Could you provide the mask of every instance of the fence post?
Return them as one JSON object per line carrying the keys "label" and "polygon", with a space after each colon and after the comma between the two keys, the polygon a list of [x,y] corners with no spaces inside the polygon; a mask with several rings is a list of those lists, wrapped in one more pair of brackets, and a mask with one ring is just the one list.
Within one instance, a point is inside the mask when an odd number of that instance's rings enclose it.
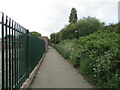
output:
{"label": "fence post", "polygon": [[26,65],[27,63],[26,68],[27,72],[27,76],[29,79],[30,68],[29,64],[30,66],[29,57],[29,30],[26,30],[27,38],[27,40],[26,45],[27,43],[26,48],[26,56],[27,54],[26,58],[28,60],[26,60],[27,62]]}
{"label": "fence post", "polygon": [[3,26],[4,22],[4,13],[2,13],[2,89],[4,89],[4,75],[5,77],[4,72],[4,24]]}

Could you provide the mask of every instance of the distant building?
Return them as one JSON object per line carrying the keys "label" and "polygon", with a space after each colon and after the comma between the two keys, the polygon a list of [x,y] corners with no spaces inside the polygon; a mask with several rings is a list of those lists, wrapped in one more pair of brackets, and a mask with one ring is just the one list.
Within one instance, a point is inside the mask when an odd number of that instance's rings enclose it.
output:
{"label": "distant building", "polygon": [[118,22],[120,22],[120,0],[118,3]]}
{"label": "distant building", "polygon": [[48,41],[46,36],[40,36],[39,38],[42,40],[44,40],[46,44],[46,51],[48,48]]}

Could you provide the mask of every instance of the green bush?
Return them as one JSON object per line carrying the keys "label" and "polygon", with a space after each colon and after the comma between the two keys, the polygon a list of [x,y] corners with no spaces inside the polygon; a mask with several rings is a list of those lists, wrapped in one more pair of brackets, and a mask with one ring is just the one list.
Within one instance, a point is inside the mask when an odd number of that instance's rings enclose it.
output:
{"label": "green bush", "polygon": [[[107,31],[106,32],[102,31],[99,31],[89,36],[80,38],[78,41],[80,45],[80,53],[84,54],[86,54],[80,57],[83,57],[81,61],[82,61],[80,67],[81,72],[84,74],[99,87],[106,88],[116,88],[120,87],[119,85],[120,81],[120,66],[119,68],[120,60],[120,55],[118,45],[118,34],[113,32],[112,33]],[[91,77],[91,73],[93,74]],[[95,78],[94,80],[92,79]]]}
{"label": "green bush", "polygon": [[119,68],[120,62],[120,49],[118,43],[119,43],[118,38],[120,38],[120,35],[114,32],[104,31],[100,31],[100,30],[95,33],[88,36],[82,37],[77,40],[66,40],[60,43],[55,46],[58,52],[60,52],[65,58],[69,59],[71,63],[72,63],[74,67],[76,67],[80,69],[81,74],[85,75],[87,79],[98,87],[101,88],[120,88],[120,66]]}

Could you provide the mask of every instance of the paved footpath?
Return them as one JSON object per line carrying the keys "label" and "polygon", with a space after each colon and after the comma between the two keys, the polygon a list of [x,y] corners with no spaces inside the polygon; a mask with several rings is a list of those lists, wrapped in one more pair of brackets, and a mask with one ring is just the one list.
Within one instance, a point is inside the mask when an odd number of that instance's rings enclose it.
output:
{"label": "paved footpath", "polygon": [[50,48],[47,53],[43,61],[39,71],[37,73],[30,87],[31,88],[92,88],[92,86],[86,82],[80,74],[74,69],[72,65],[65,60],[55,49],[51,48]]}

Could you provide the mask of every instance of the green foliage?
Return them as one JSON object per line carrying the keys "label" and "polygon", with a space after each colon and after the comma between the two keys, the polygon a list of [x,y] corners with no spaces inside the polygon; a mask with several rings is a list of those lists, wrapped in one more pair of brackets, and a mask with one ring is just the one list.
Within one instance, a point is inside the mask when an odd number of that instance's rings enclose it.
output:
{"label": "green foliage", "polygon": [[60,34],[61,36],[60,32],[56,33],[52,33],[50,36],[51,42],[50,43],[56,44],[60,42],[61,39]]}
{"label": "green foliage", "polygon": [[71,24],[76,22],[78,18],[77,17],[77,12],[75,8],[72,8],[71,11],[69,18],[69,20],[70,24]]}
{"label": "green foliage", "polygon": [[105,30],[107,30],[111,32],[117,32],[118,33],[120,29],[118,25],[120,25],[120,24],[111,24],[106,26],[105,25]]}
{"label": "green foliage", "polygon": [[104,23],[101,22],[97,19],[93,17],[86,17],[88,18],[84,17],[83,18],[83,19],[78,21],[76,25],[77,29],[76,30],[76,36],[75,34],[76,38],[77,38],[88,35],[95,33],[97,30],[103,30],[104,26]]}
{"label": "green foliage", "polygon": [[66,40],[61,42],[54,47],[65,57],[70,60],[70,61],[74,66],[75,67],[80,69],[81,74],[85,75],[87,79],[98,87],[101,88],[120,88],[120,84],[119,86],[120,80],[120,66],[119,68],[120,62],[120,51],[118,38],[120,38],[120,36],[118,33],[109,31],[104,31],[100,30],[95,33],[88,36],[81,37],[78,39],[70,40]]}
{"label": "green foliage", "polygon": [[71,39],[78,38],[84,36],[89,35],[97,31],[98,30],[103,30],[104,26],[103,22],[102,24],[98,19],[91,17],[89,17],[85,18],[84,16],[84,18],[73,24],[68,25],[64,28],[63,28],[61,32],[62,32],[62,36],[61,34],[62,38],[62,40],[67,39]]}
{"label": "green foliage", "polygon": [[61,31],[57,33],[53,33],[49,36],[51,36],[52,43],[58,43],[63,40],[68,39],[73,39],[88,35],[89,35],[97,31],[98,30],[103,30],[104,28],[104,23],[101,22],[97,19],[93,17],[89,17],[85,18],[85,16],[83,19],[79,20],[76,22],[65,26]]}
{"label": "green foliage", "polygon": [[[71,50],[70,46],[74,45],[73,44],[72,42],[69,43],[70,40],[64,40],[64,41],[56,45],[55,46],[55,47],[60,54],[64,57],[66,58],[64,59],[68,59],[70,55]],[[63,47],[63,45],[64,45],[64,46]],[[66,49],[66,47],[67,47],[67,48]]]}
{"label": "green foliage", "polygon": [[41,34],[35,31],[34,31],[30,33],[34,34],[33,35],[38,37],[42,35]]}
{"label": "green foliage", "polygon": [[50,41],[51,43],[55,43],[55,33],[52,33],[50,36]]}
{"label": "green foliage", "polygon": [[[90,80],[99,87],[110,88],[114,88],[119,87],[118,82],[119,84],[118,79],[120,82],[120,70],[119,66],[120,62],[120,55],[117,42],[118,42],[118,34],[113,32],[114,33],[106,32],[100,32],[100,31],[96,33],[92,35],[91,35],[88,37],[83,37],[78,40],[80,41],[78,41],[81,47],[79,47],[80,49],[80,53],[85,55],[86,56],[81,55],[82,59],[81,67],[81,73],[85,74]],[[115,81],[118,83],[114,83],[111,78],[114,78],[114,82]],[[88,68],[89,66],[89,70]],[[94,78],[96,79],[93,79]]]}

